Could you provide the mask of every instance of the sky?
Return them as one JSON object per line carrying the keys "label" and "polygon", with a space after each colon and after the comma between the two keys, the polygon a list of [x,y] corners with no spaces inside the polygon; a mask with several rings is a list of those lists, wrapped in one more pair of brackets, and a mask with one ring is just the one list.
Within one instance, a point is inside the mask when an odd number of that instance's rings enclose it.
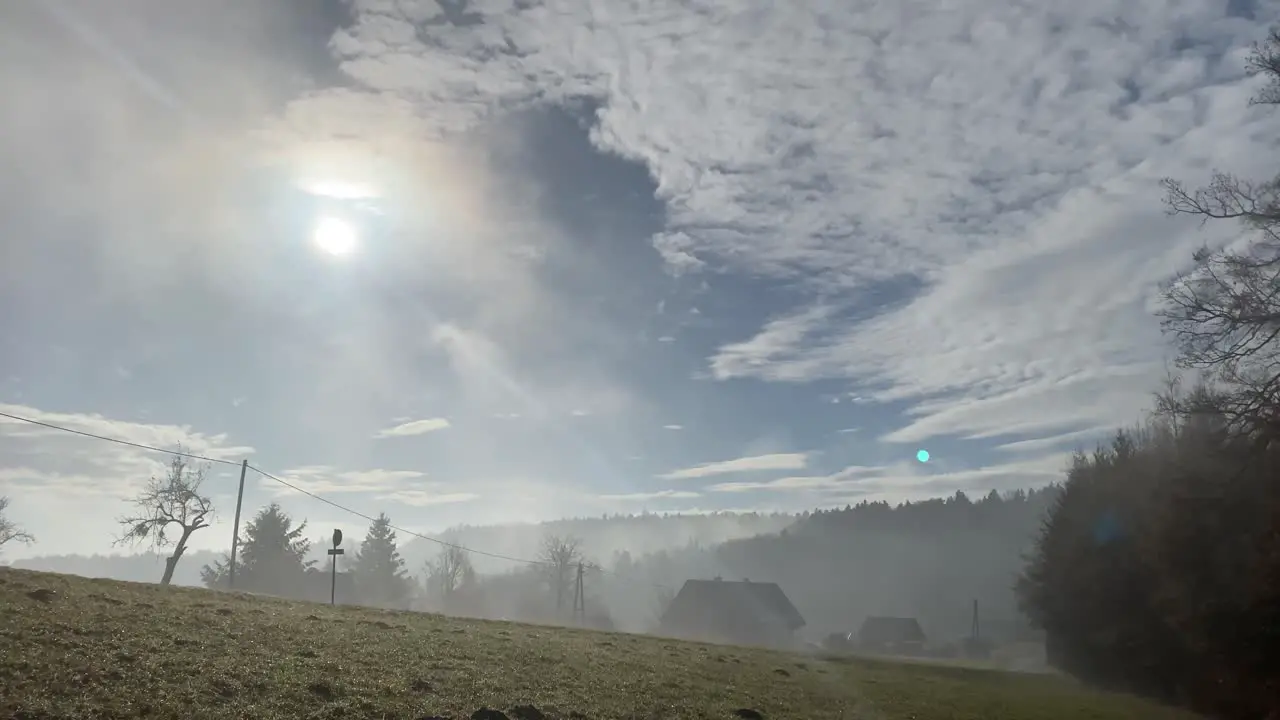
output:
{"label": "sky", "polygon": [[[1173,358],[1156,316],[1161,284],[1190,265],[1192,251],[1238,232],[1166,215],[1159,180],[1170,176],[1200,185],[1213,169],[1266,178],[1275,117],[1248,102],[1259,83],[1244,72],[1248,49],[1280,16],[1277,2],[1186,0],[1107,2],[648,0],[119,0],[45,0],[0,6],[0,412],[87,432],[206,456],[219,520],[196,547],[227,546],[240,460],[336,502],[414,530],[646,511],[796,510],[1043,485],[1060,477],[1071,451],[1141,419]],[[128,497],[166,465],[165,456],[0,418],[0,492],[39,544],[4,548],[7,556],[107,551]],[[364,522],[249,471],[245,512],[275,499],[314,526],[363,534]]]}

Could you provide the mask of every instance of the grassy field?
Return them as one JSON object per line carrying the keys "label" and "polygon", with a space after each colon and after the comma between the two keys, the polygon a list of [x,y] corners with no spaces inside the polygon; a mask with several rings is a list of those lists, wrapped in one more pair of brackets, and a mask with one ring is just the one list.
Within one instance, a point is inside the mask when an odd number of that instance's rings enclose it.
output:
{"label": "grassy field", "polygon": [[[0,569],[0,719],[33,720],[84,718],[489,718],[632,719],[745,717],[862,720],[1071,720],[1172,720],[1191,716],[1129,698],[1085,691],[1058,677],[861,660],[836,660],[636,636],[493,622],[466,621],[431,615],[296,603],[266,598]],[[506,715],[477,713],[484,707]]]}

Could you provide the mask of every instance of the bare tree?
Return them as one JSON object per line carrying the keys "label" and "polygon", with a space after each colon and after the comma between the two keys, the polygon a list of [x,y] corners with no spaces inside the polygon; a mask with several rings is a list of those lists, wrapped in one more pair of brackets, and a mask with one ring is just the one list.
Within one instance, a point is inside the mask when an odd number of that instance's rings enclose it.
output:
{"label": "bare tree", "polygon": [[459,588],[474,576],[474,571],[466,549],[457,546],[445,545],[435,559],[426,561],[425,570],[427,591],[439,595],[447,607],[453,595]]}
{"label": "bare tree", "polygon": [[[133,545],[149,541],[154,552],[173,544],[173,553],[167,558],[161,585],[171,584],[176,565],[185,551],[189,539],[196,531],[209,526],[213,512],[212,500],[199,492],[208,470],[208,465],[192,467],[184,456],[173,456],[167,474],[163,479],[152,477],[144,489],[134,500],[135,513],[117,519],[124,533],[113,543]],[[177,541],[172,540],[170,526],[177,526]]]}
{"label": "bare tree", "polygon": [[543,565],[545,576],[556,599],[556,609],[558,613],[563,611],[565,602],[572,592],[577,564],[583,561],[580,539],[573,536],[560,536],[548,533],[543,539],[538,559]]}
{"label": "bare tree", "polygon": [[674,598],[676,594],[671,588],[661,585],[656,586],[651,609],[651,616],[650,621],[652,628],[656,631],[661,625],[662,619]]}
{"label": "bare tree", "polygon": [[[1233,430],[1273,438],[1280,432],[1280,177],[1263,182],[1250,181],[1216,171],[1206,187],[1188,191],[1180,182],[1168,178],[1164,182],[1169,213],[1196,216],[1203,222],[1233,219],[1255,234],[1245,245],[1211,250],[1205,247],[1195,255],[1196,267],[1170,285],[1164,294],[1168,305],[1161,313],[1165,330],[1175,337],[1180,349],[1179,366],[1205,372],[1215,385],[1210,400]],[[1254,104],[1280,105],[1280,31],[1273,30],[1266,41],[1255,46],[1249,62],[1250,72],[1266,76],[1270,82],[1253,100]]]}
{"label": "bare tree", "polygon": [[24,530],[8,517],[7,512],[10,502],[8,497],[0,496],[0,548],[12,541],[29,545],[35,542],[34,536]]}

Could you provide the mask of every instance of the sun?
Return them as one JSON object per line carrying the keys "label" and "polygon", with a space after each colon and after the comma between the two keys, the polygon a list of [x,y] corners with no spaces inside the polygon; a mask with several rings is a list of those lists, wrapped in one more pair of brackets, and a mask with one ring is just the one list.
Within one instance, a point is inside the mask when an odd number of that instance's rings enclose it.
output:
{"label": "sun", "polygon": [[351,223],[343,219],[331,216],[327,216],[319,219],[313,231],[312,238],[313,243],[322,251],[332,256],[339,257],[348,255],[355,250],[359,238],[356,227]]}

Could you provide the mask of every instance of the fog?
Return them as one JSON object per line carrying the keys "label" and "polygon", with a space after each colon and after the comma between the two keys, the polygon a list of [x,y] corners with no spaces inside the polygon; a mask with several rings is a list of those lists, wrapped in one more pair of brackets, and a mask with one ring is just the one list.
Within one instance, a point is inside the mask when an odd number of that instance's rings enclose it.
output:
{"label": "fog", "polygon": [[[468,580],[460,572],[448,590],[442,590],[431,574],[448,548],[421,538],[397,539],[404,571],[412,580],[403,596],[374,599],[349,572],[362,549],[359,538],[344,539],[337,594],[338,602],[551,624],[579,624],[631,632],[662,633],[661,614],[686,580],[718,578],[777,584],[804,618],[805,626],[795,636],[793,647],[822,642],[831,633],[856,633],[864,619],[873,616],[917,618],[925,634],[927,651],[942,652],[962,644],[972,633],[973,603],[978,602],[982,638],[998,647],[1040,642],[1016,607],[1012,588],[1025,554],[1058,490],[991,494],[975,502],[963,495],[895,506],[879,502],[797,515],[779,514],[638,515],[564,520],[542,524],[455,528],[443,534],[445,542],[545,564],[519,564],[477,553],[465,553],[476,575]],[[164,568],[159,556],[40,557],[15,563],[17,567],[137,581],[157,581]],[[311,571],[286,583],[268,590],[240,585],[240,589],[316,601],[328,601],[329,537],[313,538],[304,559],[313,563]],[[219,561],[219,554],[201,551],[183,556],[174,579],[177,584],[201,586],[200,567]],[[573,542],[568,574],[558,582],[545,547],[548,538]],[[583,561],[584,618],[574,613],[576,563]]]}

